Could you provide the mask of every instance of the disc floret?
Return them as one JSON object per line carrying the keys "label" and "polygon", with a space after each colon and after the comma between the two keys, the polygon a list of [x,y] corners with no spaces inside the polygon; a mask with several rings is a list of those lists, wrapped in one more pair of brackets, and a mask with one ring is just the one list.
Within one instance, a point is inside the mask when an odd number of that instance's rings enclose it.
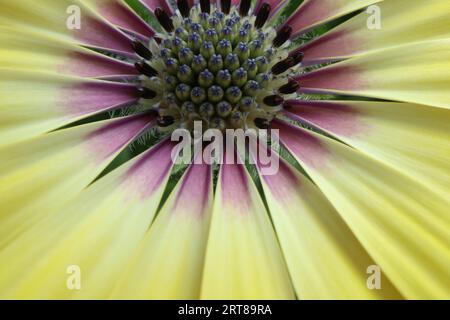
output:
{"label": "disc floret", "polygon": [[195,121],[202,121],[205,129],[212,128],[222,130],[230,128],[255,128],[266,127],[283,106],[285,95],[293,95],[298,89],[298,83],[289,79],[293,67],[301,61],[300,56],[289,56],[286,48],[288,44],[289,30],[276,31],[271,27],[265,25],[270,13],[270,6],[264,3],[256,14],[248,14],[250,1],[242,1],[239,7],[230,6],[227,0],[222,1],[221,6],[217,7],[204,0],[190,9],[187,0],[178,0],[178,9],[174,16],[170,17],[160,9],[155,10],[155,14],[165,32],[157,35],[158,41],[153,40],[148,49],[138,42],[134,44],[135,50],[144,60],[135,64],[141,74],[143,103],[158,113],[158,123],[161,130],[173,130],[177,128],[193,129]]}

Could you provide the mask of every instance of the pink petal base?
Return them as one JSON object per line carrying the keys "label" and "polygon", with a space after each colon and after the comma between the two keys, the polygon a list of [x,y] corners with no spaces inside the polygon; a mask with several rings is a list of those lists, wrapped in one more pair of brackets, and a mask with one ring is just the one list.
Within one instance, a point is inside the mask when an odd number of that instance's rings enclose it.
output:
{"label": "pink petal base", "polygon": [[262,175],[261,177],[266,183],[269,188],[272,195],[279,200],[285,200],[287,201],[290,197],[293,191],[298,192],[301,190],[302,186],[301,182],[297,176],[287,164],[281,159],[279,159],[279,168],[278,172],[274,175]]}
{"label": "pink petal base", "polygon": [[74,51],[65,62],[57,67],[57,71],[62,74],[68,74],[83,77],[94,77],[98,78],[102,77],[131,76],[136,76],[139,74],[132,64],[127,63],[103,56],[94,54],[75,52]]}
{"label": "pink petal base", "polygon": [[300,84],[300,89],[297,91],[304,93],[340,93],[338,92],[347,93],[356,93],[365,89],[368,88],[368,82],[362,76],[363,72],[354,67],[345,66],[338,64],[315,71],[301,75],[295,78]]}
{"label": "pink petal base", "polygon": [[153,124],[154,116],[146,115],[117,119],[110,123],[90,134],[87,138],[86,143],[90,152],[97,160],[102,161],[113,155],[129,143],[145,129]]}
{"label": "pink petal base", "polygon": [[186,212],[185,208],[189,208],[188,212],[192,212],[196,213],[201,217],[205,214],[209,199],[211,195],[211,167],[206,164],[192,164],[186,173],[184,177],[172,211],[176,214]]}
{"label": "pink petal base", "polygon": [[299,34],[308,30],[312,26],[319,22],[320,22],[333,15],[333,13],[336,9],[332,5],[322,2],[315,0],[305,0],[301,5],[297,11],[289,18],[285,24],[291,26],[293,30],[293,36],[297,36]]}
{"label": "pink petal base", "polygon": [[124,176],[124,187],[130,190],[134,194],[138,195],[140,198],[144,199],[152,196],[156,190],[160,188],[168,176],[172,167],[171,153],[174,145],[171,141],[165,140],[147,151],[127,172]]}
{"label": "pink petal base", "polygon": [[295,78],[300,84],[299,92],[308,93],[327,93],[339,91],[347,92],[352,91],[361,91],[368,87],[368,83],[362,77],[362,71],[354,67],[344,66],[338,64],[328,67],[299,76]]}
{"label": "pink petal base", "polygon": [[324,101],[303,101],[291,100],[287,103],[291,106],[283,113],[294,120],[302,120],[314,125],[333,134],[348,137],[360,135],[368,130],[367,126],[361,121],[359,112],[355,109],[345,103]]}
{"label": "pink petal base", "polygon": [[138,58],[131,46],[131,39],[121,32],[103,21],[86,15],[82,15],[81,22],[82,29],[78,30],[76,29],[72,31],[73,36],[83,44],[105,49],[133,58]]}
{"label": "pink petal base", "polygon": [[352,38],[347,34],[342,31],[340,32],[330,32],[308,43],[304,46],[298,49],[300,51],[304,53],[304,58],[302,62],[303,66],[308,66],[320,63],[331,61],[349,56],[355,53],[360,45],[362,40]]}
{"label": "pink petal base", "polygon": [[308,166],[314,168],[325,168],[327,165],[327,159],[329,156],[329,152],[320,140],[307,131],[297,128],[283,121],[277,120],[273,120],[272,125],[273,130],[278,128],[281,142],[303,162]]}
{"label": "pink petal base", "polygon": [[152,37],[155,33],[146,22],[145,22],[129,8],[125,6],[117,1],[108,1],[107,3],[103,3],[99,5],[98,9],[101,15],[105,17],[108,21],[122,28],[141,35],[148,38]]}
{"label": "pink petal base", "polygon": [[64,87],[57,99],[57,103],[64,107],[67,114],[71,117],[85,115],[107,110],[111,110],[119,106],[132,103],[138,100],[137,91],[135,85],[109,82],[88,82]]}
{"label": "pink petal base", "polygon": [[[251,205],[251,200],[250,189],[249,183],[253,183],[249,181],[245,171],[246,170],[244,166],[239,164],[223,164],[221,168],[221,175],[222,199],[223,203],[231,204],[234,212],[238,212],[244,214],[248,211]],[[232,212],[228,212],[231,214]]]}

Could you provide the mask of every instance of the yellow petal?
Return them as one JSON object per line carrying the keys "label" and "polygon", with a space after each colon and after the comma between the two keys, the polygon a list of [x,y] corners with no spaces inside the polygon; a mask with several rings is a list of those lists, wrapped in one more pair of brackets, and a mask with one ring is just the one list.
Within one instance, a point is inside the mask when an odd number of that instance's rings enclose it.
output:
{"label": "yellow petal", "polygon": [[0,67],[17,70],[26,70],[41,71],[85,77],[111,77],[137,75],[137,71],[132,64],[117,60],[84,48],[71,42],[65,41],[57,37],[44,34],[32,30],[26,31],[8,26],[0,26]]}
{"label": "yellow petal", "polygon": [[[78,190],[77,195],[62,208],[47,208],[48,213],[1,251],[0,285],[2,297],[9,298],[45,299],[88,298],[103,299],[108,298],[134,251],[144,237],[153,218],[166,185],[172,165],[170,156],[172,148],[170,142],[164,141],[132,161],[110,173],[83,190]],[[73,291],[69,266],[77,266],[81,272],[80,277],[81,288]]]}
{"label": "yellow petal", "polygon": [[2,105],[0,109],[0,146],[15,143],[58,128],[88,116],[128,104],[136,103],[139,98],[134,84],[125,84],[68,76],[64,76],[52,73],[4,68],[0,68],[0,97]]}
{"label": "yellow petal", "polygon": [[224,164],[222,166],[215,196],[211,226],[208,240],[202,285],[201,298],[206,299],[290,299],[294,297],[292,288],[279,246],[266,211],[256,189],[242,165]]}
{"label": "yellow petal", "polygon": [[286,124],[278,124],[282,141],[295,156],[338,212],[361,243],[402,295],[407,298],[420,299],[447,298],[450,294],[450,273],[448,267],[450,260],[449,240],[450,217],[447,212],[450,205],[448,200],[433,193],[413,180],[343,144],[316,134],[306,132],[302,129],[296,129]]}
{"label": "yellow petal", "polygon": [[368,254],[331,204],[315,185],[282,160],[278,172],[274,175],[261,175],[261,181],[266,195],[266,199],[282,250],[286,259],[290,275],[299,298],[304,299],[398,299],[403,298],[385,276],[382,280],[383,284],[381,290],[368,289],[367,282],[369,275],[366,270],[375,263]]}
{"label": "yellow petal", "polygon": [[[450,38],[450,20],[447,15],[450,10],[450,2],[438,0],[423,1],[419,0],[397,0],[393,1],[384,1],[378,4],[380,16],[377,16],[378,12],[370,10],[360,14],[300,48],[304,53],[304,63],[309,64],[354,56],[391,47],[397,47],[405,44],[431,40],[446,39]],[[379,18],[380,25],[375,25],[373,19]]]}
{"label": "yellow petal", "polygon": [[189,169],[165,204],[132,258],[129,266],[114,291],[113,298],[136,299],[198,299],[200,295],[201,278],[209,227],[212,199],[212,179],[211,170],[208,165],[193,164]]}
{"label": "yellow petal", "polygon": [[370,156],[396,169],[422,183],[431,190],[446,195],[450,192],[450,133],[449,127],[450,114],[448,110],[413,104],[390,102],[336,101],[318,101],[296,102],[292,101],[288,114],[298,119],[304,120],[322,129]]}
{"label": "yellow petal", "polygon": [[97,13],[116,26],[126,31],[146,40],[156,33],[151,28],[148,23],[141,19],[125,1],[121,0],[84,0],[82,1],[94,9]]}
{"label": "yellow petal", "polygon": [[63,40],[70,41],[83,45],[86,45],[108,50],[131,57],[136,57],[136,56],[130,45],[130,38],[123,33],[79,0],[61,0],[57,1],[49,0],[43,0],[38,2],[29,0],[9,2],[2,2],[2,14],[0,17],[0,25],[7,26],[26,31],[30,30],[51,36],[58,37]]}
{"label": "yellow petal", "polygon": [[323,0],[319,1],[313,0],[305,0],[291,16],[286,22],[285,24],[293,28],[293,37],[312,29],[320,25],[333,20],[381,1],[383,0],[360,0],[356,1],[352,0]]}
{"label": "yellow petal", "polygon": [[44,217],[53,209],[61,209],[65,203],[93,181],[106,167],[129,143],[143,132],[151,123],[151,117],[142,116],[111,120],[76,127],[41,136],[20,144],[14,144],[0,149],[0,205],[2,209],[0,213],[0,248],[13,241],[15,237]]}
{"label": "yellow petal", "polygon": [[450,75],[448,71],[450,66],[450,39],[409,44],[363,55],[298,77],[301,87],[300,92],[320,92],[346,94],[370,97],[421,104],[445,108],[450,108],[450,94],[448,89],[450,85]]}

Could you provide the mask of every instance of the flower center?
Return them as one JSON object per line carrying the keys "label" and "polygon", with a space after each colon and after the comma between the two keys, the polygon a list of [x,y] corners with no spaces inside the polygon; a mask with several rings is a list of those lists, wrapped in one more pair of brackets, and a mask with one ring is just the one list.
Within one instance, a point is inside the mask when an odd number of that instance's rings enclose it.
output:
{"label": "flower center", "polygon": [[289,27],[280,29],[277,33],[272,27],[265,26],[271,9],[265,2],[255,14],[248,14],[250,7],[250,0],[243,0],[238,8],[230,5],[230,0],[222,0],[220,9],[206,0],[190,8],[187,0],[178,0],[178,11],[170,18],[160,7],[155,10],[155,15],[166,33],[157,35],[159,41],[151,40],[150,49],[138,42],[134,43],[135,51],[144,59],[135,65],[141,75],[141,91],[142,103],[158,113],[158,124],[161,130],[172,130],[182,128],[193,131],[195,121],[201,121],[204,129],[212,128],[222,130],[229,129],[268,128],[272,119],[283,109],[285,99],[295,94],[299,87],[298,83],[288,79],[293,75],[303,55],[299,53],[288,55],[289,37],[292,31]]}

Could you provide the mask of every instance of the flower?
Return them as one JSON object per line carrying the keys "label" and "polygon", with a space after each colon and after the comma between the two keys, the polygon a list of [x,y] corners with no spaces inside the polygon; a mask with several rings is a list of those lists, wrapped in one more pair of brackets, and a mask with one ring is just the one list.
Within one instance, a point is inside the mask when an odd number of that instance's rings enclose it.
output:
{"label": "flower", "polygon": [[[440,0],[304,0],[297,8],[284,1],[225,0],[215,3],[178,0],[173,6],[164,0],[121,1],[117,0],[2,1],[0,19],[0,98],[0,296],[5,298],[276,299],[304,298],[419,299],[450,298],[450,211],[448,195],[450,190],[450,90],[450,41],[449,2]],[[194,120],[201,120],[210,128],[270,128],[280,130],[279,169],[275,175],[259,175],[262,164],[174,165],[171,156],[174,146],[168,137],[175,128],[191,129]],[[372,288],[370,270],[381,271],[381,287]],[[381,13],[381,29],[369,27],[369,20]]]}

